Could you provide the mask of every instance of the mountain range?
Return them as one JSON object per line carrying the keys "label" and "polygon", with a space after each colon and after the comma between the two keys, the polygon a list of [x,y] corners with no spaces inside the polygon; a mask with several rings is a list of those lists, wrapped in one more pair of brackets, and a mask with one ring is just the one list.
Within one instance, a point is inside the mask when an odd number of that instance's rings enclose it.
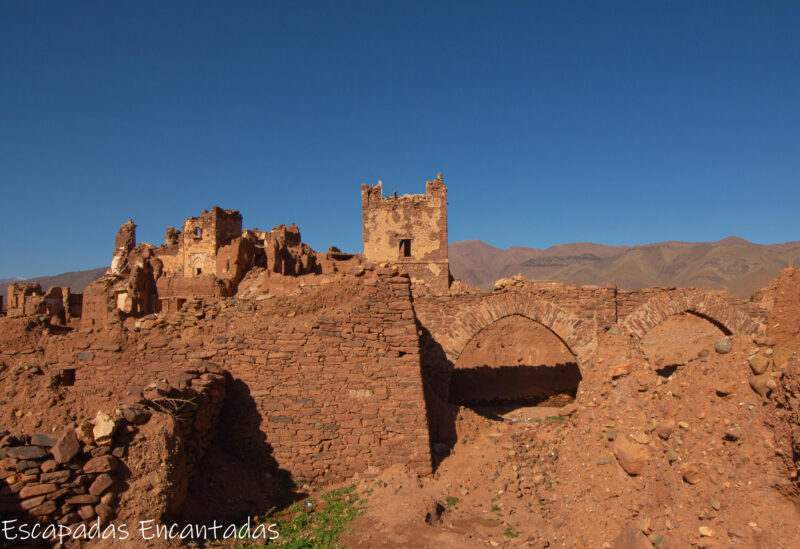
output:
{"label": "mountain range", "polygon": [[507,249],[496,248],[480,240],[454,242],[449,245],[450,266],[454,277],[474,286],[489,289],[495,280],[520,274],[534,280],[554,280],[577,285],[600,285],[613,284],[625,289],[659,286],[697,287],[707,289],[720,289],[747,298],[764,286],[787,265],[800,265],[800,241],[769,245],[757,244],[732,236],[716,242],[695,243],[681,242],[664,242],[635,246],[610,246],[586,242],[557,245],[544,249],[515,246]]}
{"label": "mountain range", "polygon": [[[556,245],[545,249],[516,246],[506,249],[497,248],[480,240],[453,242],[449,245],[450,267],[454,277],[476,287],[490,289],[496,280],[521,274],[532,280],[554,280],[577,285],[599,285],[614,284],[623,289],[641,288],[651,286],[697,287],[707,289],[719,289],[747,298],[764,286],[787,265],[800,265],[800,241],[769,245],[757,244],[732,236],[719,241],[702,243],[666,242],[634,246],[611,246],[587,242]],[[107,267],[91,269],[29,279],[15,278],[0,279],[4,300],[7,304],[7,285],[12,282],[39,282],[45,290],[52,286],[68,286],[75,292],[82,292],[85,287],[104,273]]]}

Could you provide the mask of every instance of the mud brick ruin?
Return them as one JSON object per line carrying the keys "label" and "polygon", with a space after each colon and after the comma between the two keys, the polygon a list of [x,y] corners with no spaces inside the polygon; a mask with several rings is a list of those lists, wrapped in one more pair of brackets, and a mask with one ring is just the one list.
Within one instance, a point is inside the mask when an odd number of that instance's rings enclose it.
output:
{"label": "mud brick ruin", "polygon": [[74,318],[80,318],[82,309],[82,295],[69,292],[69,288],[52,287],[44,293],[39,283],[11,283],[8,287],[8,304],[7,315],[12,317],[36,315],[46,315],[54,322],[63,324]]}
{"label": "mud brick ruin", "polygon": [[[514,384],[515,398],[563,403],[574,399],[580,382],[599,367],[590,359],[599,336],[610,331],[626,334],[634,343],[660,321],[687,312],[710,320],[728,333],[764,338],[771,303],[749,303],[720,291],[658,287],[636,290],[511,279],[497,282],[493,291],[481,291],[452,280],[448,263],[447,189],[441,177],[427,182],[425,195],[382,196],[382,185],[362,185],[363,253],[316,252],[302,242],[298,227],[280,225],[269,231],[243,229],[240,212],[215,207],[185,221],[181,230],[169,226],[162,246],[136,242],[136,226],[131,220],[119,227],[109,271],[79,295],[61,287],[44,291],[36,284],[10,284],[0,352],[0,371],[40,414],[18,413],[0,434],[0,508],[19,517],[73,523],[126,515],[126,505],[135,506],[137,480],[159,468],[145,458],[171,444],[181,449],[159,492],[147,504],[164,516],[179,515],[194,468],[209,447],[236,457],[237,463],[259,473],[253,489],[283,473],[299,483],[324,483],[373,474],[392,464],[403,464],[425,476],[432,472],[432,444],[451,441],[454,431],[451,405],[465,399],[502,400]],[[531,369],[527,375],[545,375],[549,389],[525,393],[517,383],[503,383],[499,369],[483,368],[468,385],[485,387],[484,393],[451,395],[454,380],[465,368],[459,361],[470,342],[491,325],[509,317],[534,321],[561,350],[563,363],[555,369]],[[232,502],[230,512],[242,512],[257,504],[244,500]],[[6,402],[15,399],[7,386]],[[151,424],[164,427],[158,436]]]}

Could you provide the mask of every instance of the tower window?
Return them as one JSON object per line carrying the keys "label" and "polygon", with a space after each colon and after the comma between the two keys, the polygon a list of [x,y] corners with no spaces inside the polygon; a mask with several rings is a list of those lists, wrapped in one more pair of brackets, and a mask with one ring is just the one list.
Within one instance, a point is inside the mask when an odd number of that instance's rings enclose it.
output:
{"label": "tower window", "polygon": [[400,254],[401,257],[411,257],[411,239],[404,238],[399,240],[399,244]]}
{"label": "tower window", "polygon": [[197,238],[201,237],[201,229],[198,227],[197,226],[194,230],[194,236]]}
{"label": "tower window", "polygon": [[199,268],[195,268],[195,276],[198,276],[202,274],[202,269],[198,267]]}

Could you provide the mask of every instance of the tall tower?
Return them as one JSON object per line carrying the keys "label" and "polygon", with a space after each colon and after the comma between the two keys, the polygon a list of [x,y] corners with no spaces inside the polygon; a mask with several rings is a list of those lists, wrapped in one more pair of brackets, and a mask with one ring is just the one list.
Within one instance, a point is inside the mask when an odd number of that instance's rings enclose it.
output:
{"label": "tall tower", "polygon": [[407,195],[383,197],[381,181],[375,186],[362,184],[362,224],[364,255],[367,260],[381,263],[386,262],[402,266],[414,283],[426,284],[435,293],[442,294],[448,292],[450,276],[448,253],[447,214],[447,190],[440,173],[436,180],[426,182],[426,194]]}

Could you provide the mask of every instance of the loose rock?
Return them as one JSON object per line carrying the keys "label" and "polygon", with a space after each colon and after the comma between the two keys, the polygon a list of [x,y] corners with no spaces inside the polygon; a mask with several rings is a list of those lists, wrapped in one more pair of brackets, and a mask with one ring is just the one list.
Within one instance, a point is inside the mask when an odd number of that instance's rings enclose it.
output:
{"label": "loose rock", "polygon": [[715,342],[715,351],[720,354],[725,354],[729,353],[732,349],[733,343],[730,339],[721,339]]}

